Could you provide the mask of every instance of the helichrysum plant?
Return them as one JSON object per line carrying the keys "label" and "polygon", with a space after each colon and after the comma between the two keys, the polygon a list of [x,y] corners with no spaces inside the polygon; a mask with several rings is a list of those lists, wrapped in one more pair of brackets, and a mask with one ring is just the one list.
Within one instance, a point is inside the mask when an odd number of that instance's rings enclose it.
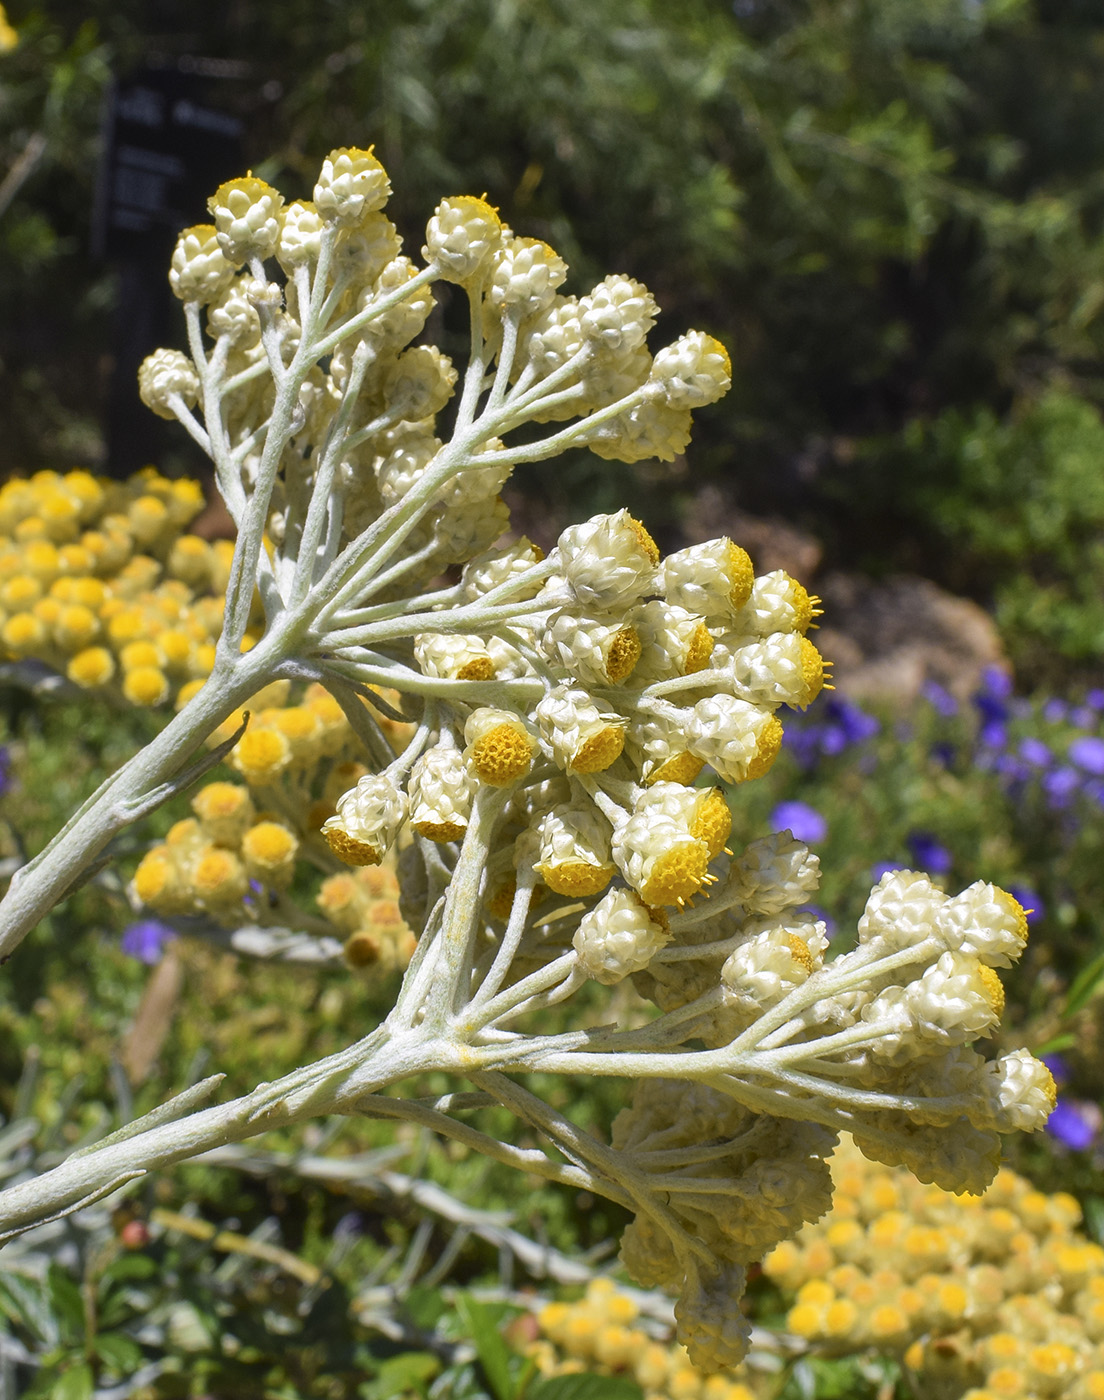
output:
{"label": "helichrysum plant", "polygon": [[[755,780],[781,745],[780,705],[806,706],[824,685],[824,662],[806,635],[815,601],[782,572],[755,578],[747,554],[724,538],[661,556],[644,526],[624,510],[568,527],[549,556],[510,536],[501,490],[513,471],[579,446],[615,460],[673,459],[690,441],[691,415],[727,390],[729,357],[712,337],[692,330],[653,354],[647,344],[658,310],[646,287],[614,274],[580,297],[561,293],[567,267],[546,243],[512,234],[485,198],[445,198],[429,218],[419,266],[384,213],[389,177],[370,150],[336,149],[326,158],[310,201],[290,201],[252,175],[223,184],[209,202],[212,221],[180,235],[169,275],[188,322],[188,351],[158,350],[141,367],[140,395],[156,413],[178,420],[208,454],[238,537],[226,579],[224,620],[206,676],[155,740],[106,782],[39,856],[17,873],[0,907],[0,952],[8,954],[126,825],[193,781],[237,739],[239,771],[275,778],[295,738],[276,724],[240,727],[256,693],[283,680],[348,722],[363,770],[335,799],[317,837],[344,867],[373,867],[398,845],[404,916],[417,941],[392,1010],[361,1042],[227,1104],[207,1106],[212,1080],[0,1198],[0,1224],[12,1231],[87,1203],[151,1170],[214,1146],[327,1112],[411,1119],[536,1175],[604,1194],[634,1213],[621,1254],[635,1280],[677,1292],[678,1335],[696,1365],[713,1370],[739,1361],[749,1334],[740,1306],[747,1266],[829,1208],[828,1154],[846,1129],[867,1155],[952,1190],[982,1191],[998,1169],[1000,1132],[1041,1128],[1054,1102],[1050,1074],[1025,1051],[987,1060],[971,1046],[997,1026],[1003,998],[997,972],[1022,952],[1025,913],[1011,896],[983,882],[951,897],[917,873],[893,872],[871,894],[853,950],[827,963],[824,925],[802,910],[819,883],[816,857],[786,832],[729,855],[725,785]],[[246,796],[205,788],[194,801],[212,851],[219,821],[238,843],[202,894],[226,914],[256,871],[278,892],[293,856],[290,827],[258,833]],[[634,1087],[607,1140],[583,1130],[516,1080],[530,1073],[622,1076]],[[628,978],[655,1009],[650,1020],[573,1027],[565,1003],[590,983],[612,987]],[[420,338],[442,282],[470,306],[470,350],[463,370]],[[517,1147],[481,1131],[466,1114],[502,1104],[553,1150]],[[473,1091],[426,1099],[383,1092],[426,1070],[466,1077]],[[165,895],[155,871],[139,868],[137,891],[154,909]],[[231,732],[210,754],[203,745],[223,725]]]}

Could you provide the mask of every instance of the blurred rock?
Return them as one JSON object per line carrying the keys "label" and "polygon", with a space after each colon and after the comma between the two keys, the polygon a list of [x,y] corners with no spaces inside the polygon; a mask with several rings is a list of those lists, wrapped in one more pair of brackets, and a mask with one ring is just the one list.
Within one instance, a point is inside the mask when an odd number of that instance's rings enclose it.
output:
{"label": "blurred rock", "polygon": [[1008,665],[995,624],[986,612],[974,602],[949,594],[927,579],[900,575],[877,581],[861,575],[833,573],[817,581],[816,589],[824,601],[824,625],[814,637],[819,650],[834,662],[834,682],[853,699],[886,700],[906,704],[918,697],[925,683],[935,680],[963,700],[977,688],[983,670],[990,665]]}

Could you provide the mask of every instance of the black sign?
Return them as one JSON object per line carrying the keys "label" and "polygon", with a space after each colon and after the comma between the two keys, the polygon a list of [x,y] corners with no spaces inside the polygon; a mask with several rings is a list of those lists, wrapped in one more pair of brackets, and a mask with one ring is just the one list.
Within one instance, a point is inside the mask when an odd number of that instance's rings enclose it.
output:
{"label": "black sign", "polygon": [[162,258],[180,228],[207,221],[206,201],[221,182],[243,173],[241,120],[210,105],[205,96],[210,83],[198,74],[171,69],[146,69],[114,84],[105,118],[103,152],[92,248],[98,256],[127,259]]}

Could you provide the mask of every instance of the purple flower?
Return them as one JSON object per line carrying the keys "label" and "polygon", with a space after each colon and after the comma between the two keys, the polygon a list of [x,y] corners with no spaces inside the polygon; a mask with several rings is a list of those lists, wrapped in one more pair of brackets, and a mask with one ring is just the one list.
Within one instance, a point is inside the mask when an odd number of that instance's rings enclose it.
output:
{"label": "purple flower", "polygon": [[933,874],[946,874],[954,864],[951,852],[937,841],[933,833],[921,831],[914,831],[908,835],[907,840],[913,859],[917,865]]}
{"label": "purple flower", "polygon": [[1042,711],[1043,716],[1048,722],[1057,723],[1066,719],[1069,711],[1068,703],[1056,698],[1047,701],[1044,705]]}
{"label": "purple flower", "polygon": [[1077,1100],[1059,1097],[1055,1108],[1047,1120],[1046,1130],[1059,1141],[1072,1150],[1084,1150],[1091,1146],[1099,1129],[1099,1110],[1093,1111],[1094,1106]]}
{"label": "purple flower", "polygon": [[12,785],[11,772],[11,756],[7,746],[0,746],[0,794],[7,792]]}
{"label": "purple flower", "polygon": [[922,693],[924,697],[941,717],[950,718],[957,714],[959,707],[958,702],[951,692],[939,683],[933,680],[927,680],[922,687]]}
{"label": "purple flower", "polygon": [[1056,810],[1065,808],[1069,806],[1082,780],[1075,770],[1067,766],[1063,766],[1045,774],[1041,781],[1041,785],[1051,807]]}
{"label": "purple flower", "polygon": [[876,884],[881,880],[883,876],[905,868],[900,861],[888,861],[877,863],[871,867],[870,876],[872,883]]}
{"label": "purple flower", "polygon": [[1038,738],[1031,736],[1022,740],[1018,748],[1019,755],[1028,763],[1037,767],[1048,767],[1054,757],[1048,745]]}
{"label": "purple flower", "polygon": [[1028,924],[1034,924],[1045,916],[1045,905],[1040,895],[1032,888],[1024,885],[1010,884],[1007,890],[1025,911]]}
{"label": "purple flower", "polygon": [[1039,1057],[1050,1071],[1057,1085],[1065,1083],[1069,1077],[1069,1066],[1064,1057],[1058,1053],[1054,1052]]}
{"label": "purple flower", "polygon": [[1088,691],[1085,697],[1085,701],[1086,705],[1095,711],[1104,711],[1104,689],[1098,688],[1093,688]]}
{"label": "purple flower", "polygon": [[1006,700],[1011,696],[1013,688],[1013,682],[1011,674],[1003,667],[993,664],[984,668],[981,677],[981,692],[997,700]]}
{"label": "purple flower", "polygon": [[826,725],[821,733],[819,746],[821,753],[827,756],[834,756],[844,751],[848,745],[848,740],[846,732],[840,725]]}
{"label": "purple flower", "polygon": [[824,716],[829,724],[841,731],[847,743],[859,743],[876,735],[881,727],[877,719],[867,713],[854,703],[841,696],[832,696],[825,705]]}
{"label": "purple flower", "polygon": [[826,820],[814,807],[799,801],[789,801],[778,804],[772,812],[770,820],[772,831],[780,832],[788,829],[797,840],[810,844],[823,840],[827,836],[828,826]]}
{"label": "purple flower", "polygon": [[1094,727],[1097,722],[1098,716],[1089,706],[1080,706],[1071,711],[1070,720],[1075,726],[1082,729],[1088,729]]}
{"label": "purple flower", "polygon": [[169,925],[155,919],[139,920],[128,926],[123,932],[120,942],[121,951],[149,965],[159,962],[163,954],[165,943],[177,937],[176,931]]}
{"label": "purple flower", "polygon": [[986,719],[979,732],[979,741],[982,745],[991,749],[1002,749],[1007,741],[1007,727],[1000,719]]}
{"label": "purple flower", "polygon": [[1071,742],[1067,751],[1070,759],[1085,771],[1097,777],[1104,776],[1104,738],[1089,736],[1081,736]]}

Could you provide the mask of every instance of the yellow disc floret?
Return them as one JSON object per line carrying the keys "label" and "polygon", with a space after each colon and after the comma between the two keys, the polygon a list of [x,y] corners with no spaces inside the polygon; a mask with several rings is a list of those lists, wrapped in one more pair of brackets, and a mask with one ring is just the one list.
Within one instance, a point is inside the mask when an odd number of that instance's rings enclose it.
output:
{"label": "yellow disc floret", "polygon": [[619,725],[607,725],[584,741],[571,757],[570,767],[573,771],[584,774],[604,771],[619,757],[624,747],[624,728]]}
{"label": "yellow disc floret", "polygon": [[614,636],[610,644],[605,663],[606,676],[611,683],[618,684],[630,675],[640,658],[642,651],[641,641],[638,633],[634,627],[627,626],[620,629]]}
{"label": "yellow disc floret", "polygon": [[641,522],[633,517],[629,516],[627,522],[628,526],[636,537],[642,549],[653,566],[659,563],[660,553],[651,535]]}
{"label": "yellow disc floret", "polygon": [[724,849],[732,824],[731,811],[720,788],[712,788],[704,798],[689,825],[690,833],[707,844],[710,859],[715,858]]}
{"label": "yellow disc floret", "polygon": [[86,689],[105,685],[115,673],[115,662],[111,653],[106,647],[86,647],[74,655],[66,666],[66,673],[70,681]]}
{"label": "yellow disc floret", "polygon": [[825,686],[825,662],[816,647],[807,638],[802,637],[800,645],[800,660],[802,683],[800,694],[794,697],[794,703],[800,706],[805,706],[811,703]]}
{"label": "yellow disc floret", "polygon": [[767,721],[758,737],[755,756],[748,765],[742,781],[752,780],[763,776],[773,765],[781,750],[783,739],[783,725],[773,714]]}
{"label": "yellow disc floret", "polygon": [[694,837],[672,846],[653,861],[646,880],[638,892],[646,904],[659,906],[681,903],[695,895],[705,880],[710,858],[708,848]]}
{"label": "yellow disc floret", "polygon": [[469,762],[481,781],[495,787],[504,787],[528,773],[532,762],[533,748],[530,738],[519,725],[500,723],[479,737],[468,749]]}
{"label": "yellow disc floret", "polygon": [[170,695],[170,685],[164,673],[157,666],[140,666],[126,672],[123,678],[122,687],[125,696],[132,704],[152,707],[162,704]]}
{"label": "yellow disc floret", "polygon": [[694,628],[687,645],[683,667],[684,674],[694,674],[707,666],[715,647],[715,641],[704,622],[699,622]]}

